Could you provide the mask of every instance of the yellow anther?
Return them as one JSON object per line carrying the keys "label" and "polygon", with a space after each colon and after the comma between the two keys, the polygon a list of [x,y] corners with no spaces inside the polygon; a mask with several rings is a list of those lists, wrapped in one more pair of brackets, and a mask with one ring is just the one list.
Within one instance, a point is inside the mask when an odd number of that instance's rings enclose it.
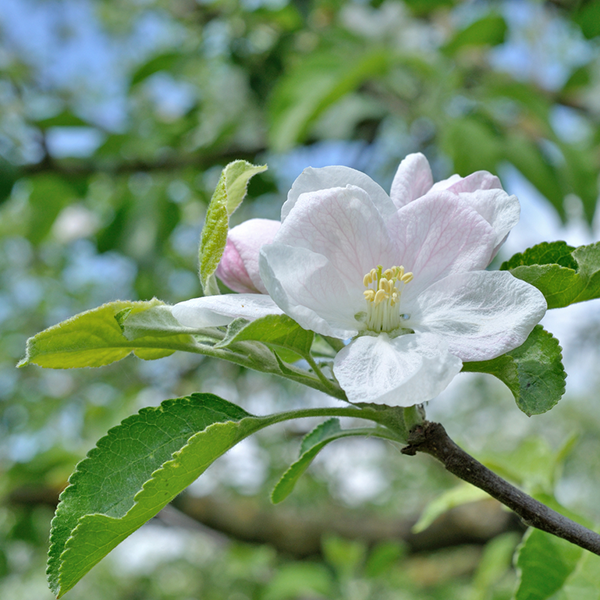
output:
{"label": "yellow anther", "polygon": [[371,289],[370,289],[363,291],[363,294],[367,301],[372,302],[374,302],[373,301],[375,297],[375,291]]}
{"label": "yellow anther", "polygon": [[369,274],[370,274],[371,277],[373,281],[377,279],[377,270],[374,268],[372,268]]}
{"label": "yellow anther", "polygon": [[403,266],[398,267],[398,271],[396,277],[399,280],[401,280],[404,275],[405,270]]}
{"label": "yellow anther", "polygon": [[385,290],[381,289],[376,292],[374,301],[376,306],[384,300],[388,298],[389,297],[388,293]]}
{"label": "yellow anther", "polygon": [[414,277],[413,273],[411,272],[405,274],[401,277],[401,281],[406,284],[410,282]]}
{"label": "yellow anther", "polygon": [[379,290],[384,290],[389,293],[389,289],[390,287],[389,282],[386,278],[382,278],[379,282],[378,287]]}
{"label": "yellow anther", "polygon": [[392,278],[393,274],[393,273],[392,269],[386,269],[383,274],[384,274],[385,278],[390,279]]}
{"label": "yellow anther", "polygon": [[368,273],[364,276],[363,283],[366,288],[368,285],[372,283],[373,279],[371,275],[371,273]]}

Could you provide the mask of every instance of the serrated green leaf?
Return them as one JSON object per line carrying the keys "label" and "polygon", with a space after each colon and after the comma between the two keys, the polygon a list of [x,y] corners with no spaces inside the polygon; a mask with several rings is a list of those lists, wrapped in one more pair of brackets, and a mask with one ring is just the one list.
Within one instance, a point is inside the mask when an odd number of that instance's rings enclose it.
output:
{"label": "serrated green leaf", "polygon": [[229,325],[226,336],[216,347],[227,347],[233,344],[246,341],[253,341],[260,342],[268,346],[292,351],[303,357],[309,356],[315,333],[302,328],[292,319],[286,315],[268,315],[250,322],[244,319],[236,319]]}
{"label": "serrated green leaf", "polygon": [[77,581],[119,543],[157,513],[179,493],[193,482],[213,461],[238,442],[258,430],[278,420],[278,416],[254,417],[239,407],[211,394],[195,394],[189,397],[165,401],[160,407],[143,409],[111,430],[78,466],[61,498],[52,526],[48,568],[50,588],[60,597],[75,585]]}
{"label": "serrated green leaf", "polygon": [[562,588],[568,577],[574,571],[583,553],[581,548],[562,539],[537,529],[530,529],[525,536],[522,543],[517,552],[516,565],[519,576],[518,585],[514,600],[546,600]]}
{"label": "serrated green leaf", "polygon": [[488,361],[471,362],[463,364],[463,371],[486,373],[492,374],[505,383],[515,398],[518,407],[529,416],[543,413],[551,409],[560,399],[564,393],[566,375],[562,362],[561,349],[556,339],[538,324],[533,330],[524,344],[508,353]]}
{"label": "serrated green leaf", "polygon": [[542,243],[514,256],[501,266],[501,270],[508,270],[516,277],[533,285],[543,293],[548,303],[548,308],[559,308],[580,302],[600,298],[600,243],[578,247],[574,249],[563,242]]}
{"label": "serrated green leaf", "polygon": [[412,533],[418,533],[423,531],[429,527],[436,519],[449,510],[455,507],[468,503],[484,499],[489,498],[488,494],[480,489],[469,484],[462,484],[444,492],[427,504],[420,516],[419,519],[412,528]]}
{"label": "serrated green leaf", "polygon": [[378,435],[378,428],[362,428],[342,430],[339,424],[339,420],[334,418],[322,423],[306,436],[302,443],[300,458],[290,466],[273,489],[270,500],[275,504],[282,502],[293,490],[296,483],[309,466],[316,456],[327,444],[344,437]]}
{"label": "serrated green leaf", "polygon": [[301,443],[299,454],[300,457],[312,447],[316,444],[330,436],[334,435],[340,432],[341,430],[339,419],[333,418],[325,421],[316,427],[304,437]]}
{"label": "serrated green leaf", "polygon": [[131,341],[124,336],[119,320],[123,321],[125,315],[129,318],[137,313],[162,304],[158,299],[143,302],[123,301],[112,302],[77,315],[39,333],[28,340],[25,358],[17,366],[33,364],[48,368],[65,368],[98,367],[123,359],[132,352],[138,357],[148,360],[160,358],[171,354],[178,349],[184,350],[195,346],[194,342],[188,335],[174,336],[167,339],[149,336],[139,340]]}
{"label": "serrated green leaf", "polygon": [[267,170],[267,165],[257,166],[241,159],[228,164],[223,170],[207,211],[206,219],[201,238],[199,253],[199,265],[201,282],[206,295],[214,295],[219,293],[214,274],[222,257],[226,242],[229,225],[229,218],[242,202],[246,194],[249,180],[256,174]]}

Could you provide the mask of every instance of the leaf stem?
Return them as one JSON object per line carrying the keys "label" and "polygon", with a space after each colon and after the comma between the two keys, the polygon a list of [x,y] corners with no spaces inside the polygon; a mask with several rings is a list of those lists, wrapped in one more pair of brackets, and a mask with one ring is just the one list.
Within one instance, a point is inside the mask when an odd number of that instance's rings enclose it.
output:
{"label": "leaf stem", "polygon": [[413,457],[418,451],[429,454],[441,462],[447,470],[463,480],[483,490],[519,515],[527,525],[557,536],[600,556],[600,535],[569,519],[526,494],[506,481],[477,461],[463,450],[449,437],[441,424],[425,421],[422,425],[418,425],[411,430],[408,440],[408,445],[402,449],[402,453]]}
{"label": "leaf stem", "polygon": [[336,385],[324,375],[321,369],[318,364],[309,352],[304,358],[305,358],[314,372],[327,389],[329,394],[333,391],[333,396],[339,387]]}

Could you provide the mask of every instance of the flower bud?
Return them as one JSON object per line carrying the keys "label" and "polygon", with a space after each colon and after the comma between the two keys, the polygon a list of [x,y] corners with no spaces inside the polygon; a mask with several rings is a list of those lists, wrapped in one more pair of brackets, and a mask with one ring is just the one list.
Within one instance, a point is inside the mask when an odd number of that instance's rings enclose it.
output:
{"label": "flower bud", "polygon": [[267,219],[251,219],[231,229],[228,233],[226,244],[221,261],[215,274],[231,289],[240,293],[267,293],[259,274],[259,252],[263,244],[271,243],[280,227],[281,222]]}

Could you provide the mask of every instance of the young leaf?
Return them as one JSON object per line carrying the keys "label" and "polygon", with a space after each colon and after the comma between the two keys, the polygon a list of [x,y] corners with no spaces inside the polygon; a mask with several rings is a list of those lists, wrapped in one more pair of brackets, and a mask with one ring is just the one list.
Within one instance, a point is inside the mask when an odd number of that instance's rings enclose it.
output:
{"label": "young leaf", "polygon": [[278,416],[254,417],[239,407],[211,394],[194,394],[189,397],[165,401],[160,407],[142,409],[138,414],[128,418],[109,432],[77,467],[70,479],[70,484],[63,493],[52,526],[48,566],[48,576],[51,589],[60,597],[75,585],[80,578],[125,538],[156,514],[178,494],[193,482],[213,461],[238,442],[258,430],[278,420]]}
{"label": "young leaf", "polygon": [[250,322],[244,319],[237,319],[229,325],[226,336],[216,347],[227,347],[235,343],[246,341],[257,341],[273,347],[291,350],[301,356],[306,357],[310,352],[315,333],[303,329],[292,319],[285,315],[269,315]]}
{"label": "young leaf", "polygon": [[205,295],[213,295],[219,293],[214,274],[222,257],[226,242],[229,225],[229,218],[242,202],[246,194],[248,183],[252,176],[267,169],[267,165],[259,166],[253,165],[241,159],[228,164],[223,170],[207,211],[206,220],[202,234],[199,251],[199,259],[200,277]]}
{"label": "young leaf", "polygon": [[221,337],[222,333],[217,330],[206,329],[198,330],[183,326],[178,322],[172,314],[170,306],[160,304],[151,307],[146,310],[133,313],[129,310],[120,312],[116,317],[125,337],[131,341],[143,337],[164,337],[186,335],[194,334],[195,335],[201,334],[214,339],[213,334]]}
{"label": "young leaf", "polygon": [[[273,489],[271,496],[272,503],[276,504],[284,500],[293,490],[297,481],[306,470],[319,452],[329,443],[344,437],[376,435],[380,434],[377,428],[361,428],[341,430],[338,419],[334,418],[326,421],[318,426],[304,438],[301,447],[300,458],[290,466]],[[386,435],[382,437],[390,437]]]}
{"label": "young leaf", "polygon": [[487,493],[478,488],[466,483],[462,483],[455,487],[445,491],[434,499],[425,507],[418,520],[412,528],[412,533],[418,533],[423,531],[429,527],[438,517],[455,507],[468,503],[484,499],[489,497]]}
{"label": "young leaf", "polygon": [[194,346],[194,341],[187,335],[172,337],[168,341],[159,337],[149,337],[136,341],[130,341],[124,335],[120,324],[125,318],[162,304],[159,300],[143,301],[145,302],[115,301],[79,314],[39,333],[28,340],[25,358],[17,366],[33,364],[48,368],[100,367],[122,359],[133,352],[140,358],[150,360],[167,356],[179,349],[184,350]]}
{"label": "young leaf", "polygon": [[600,297],[600,243],[573,248],[564,242],[553,242],[540,244],[514,256],[501,266],[500,270],[509,270],[514,276],[536,286],[544,295],[550,308],[558,308]]}
{"label": "young leaf", "polygon": [[514,395],[518,407],[529,416],[543,413],[551,409],[560,399],[564,393],[566,375],[562,362],[561,349],[556,339],[539,325],[533,330],[526,341],[520,347],[492,360],[466,363],[463,366],[463,371],[486,373],[494,375],[506,384]]}

